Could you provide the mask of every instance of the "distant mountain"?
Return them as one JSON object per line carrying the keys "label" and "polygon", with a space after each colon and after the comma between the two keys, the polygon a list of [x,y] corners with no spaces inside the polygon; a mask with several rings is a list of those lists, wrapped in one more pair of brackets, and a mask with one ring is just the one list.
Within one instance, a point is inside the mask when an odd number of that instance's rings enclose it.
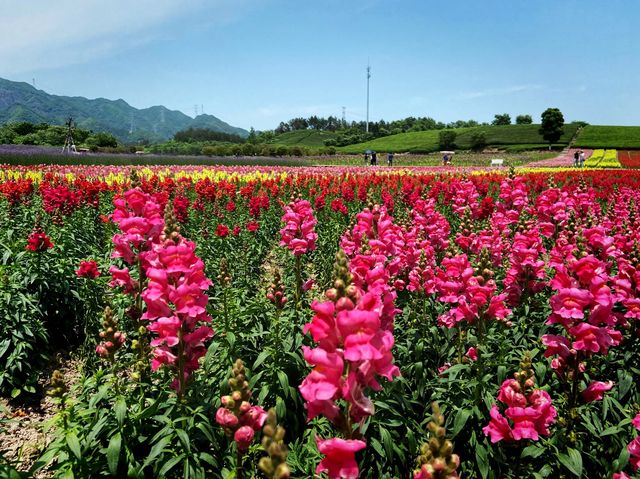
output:
{"label": "distant mountain", "polygon": [[121,99],[115,101],[102,98],[92,99],[52,95],[23,82],[15,82],[0,78],[0,124],[14,122],[26,121],[36,123],[63,124],[72,116],[78,127],[89,130],[110,132],[122,142],[133,143],[143,140],[158,141],[170,139],[177,132],[190,127],[205,128],[220,132],[235,134],[246,137],[249,132],[241,128],[231,126],[213,115],[199,115],[194,119],[179,111],[170,110],[163,106],[155,106],[144,109],[136,109]]}

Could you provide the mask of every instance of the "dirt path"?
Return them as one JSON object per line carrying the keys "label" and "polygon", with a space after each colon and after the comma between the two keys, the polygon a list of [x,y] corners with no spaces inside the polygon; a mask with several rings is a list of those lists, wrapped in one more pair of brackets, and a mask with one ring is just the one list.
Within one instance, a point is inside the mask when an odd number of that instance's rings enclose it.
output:
{"label": "dirt path", "polygon": [[[5,399],[0,399],[0,454],[19,471],[28,471],[53,438],[55,431],[46,430],[58,410],[52,399],[45,395],[39,402],[28,404],[22,404],[12,403]],[[67,359],[59,361],[58,369],[63,372],[66,384],[68,388],[79,379],[80,362]],[[45,391],[49,385],[49,376],[43,378],[41,385]],[[46,472],[35,476],[37,478],[49,477]]]}

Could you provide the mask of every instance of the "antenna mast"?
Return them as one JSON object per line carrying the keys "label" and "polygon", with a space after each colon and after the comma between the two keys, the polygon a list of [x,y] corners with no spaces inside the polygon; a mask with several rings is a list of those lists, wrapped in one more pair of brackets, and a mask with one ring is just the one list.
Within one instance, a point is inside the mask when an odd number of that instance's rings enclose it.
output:
{"label": "antenna mast", "polygon": [[368,59],[367,70],[367,88],[366,109],[366,133],[370,132],[369,131],[369,86],[371,75],[371,68],[369,64],[369,60]]}

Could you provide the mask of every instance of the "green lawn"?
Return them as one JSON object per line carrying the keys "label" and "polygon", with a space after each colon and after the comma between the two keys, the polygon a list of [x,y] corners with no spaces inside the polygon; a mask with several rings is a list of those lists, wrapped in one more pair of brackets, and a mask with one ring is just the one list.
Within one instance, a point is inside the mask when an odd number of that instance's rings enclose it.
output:
{"label": "green lawn", "polygon": [[630,148],[628,149],[640,148],[640,126],[607,126],[587,125],[580,133],[574,145],[578,147],[600,149],[621,149]]}
{"label": "green lawn", "polygon": [[[484,126],[456,129],[456,149],[466,150],[470,148],[472,135],[476,132],[483,132],[488,146],[498,147],[512,145],[532,145],[533,149],[545,144],[543,137],[538,133],[539,125],[510,125],[508,126]],[[337,149],[342,152],[357,154],[369,149],[384,152],[390,151],[397,152],[433,152],[439,150],[439,130],[431,130],[430,131],[412,132],[378,138],[369,142],[346,146]],[[563,145],[568,144],[578,128],[572,124],[567,124],[563,135],[558,144]]]}
{"label": "green lawn", "polygon": [[[453,166],[490,166],[491,159],[498,158],[504,159],[504,166],[522,166],[531,162],[551,158],[557,156],[558,152],[534,151],[527,152],[491,154],[475,153],[455,153],[452,163]],[[401,167],[422,166],[442,166],[442,158],[439,153],[423,154],[411,154],[402,153],[395,155],[393,166]],[[363,155],[350,155],[340,154],[333,156],[326,156],[310,159],[317,165],[328,166],[363,166]],[[378,164],[384,168],[387,164],[387,159],[386,155],[381,155],[378,159]]]}
{"label": "green lawn", "polygon": [[336,134],[332,132],[312,130],[299,130],[290,132],[283,133],[277,136],[274,143],[289,146],[296,146],[317,148],[326,146],[323,141],[336,138]]}

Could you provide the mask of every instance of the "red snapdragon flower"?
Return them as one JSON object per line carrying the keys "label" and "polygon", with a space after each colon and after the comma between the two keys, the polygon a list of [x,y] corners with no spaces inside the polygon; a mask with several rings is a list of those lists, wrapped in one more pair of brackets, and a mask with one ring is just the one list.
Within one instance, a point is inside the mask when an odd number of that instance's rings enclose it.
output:
{"label": "red snapdragon flower", "polygon": [[39,229],[35,229],[29,236],[27,240],[26,250],[34,252],[41,252],[45,251],[54,247],[54,245],[44,231]]}
{"label": "red snapdragon flower", "polygon": [[94,278],[100,277],[100,273],[97,266],[96,262],[92,260],[87,261],[81,261],[79,268],[76,272],[77,277]]}
{"label": "red snapdragon flower", "polygon": [[215,234],[219,237],[223,238],[229,235],[230,231],[228,227],[227,226],[223,224],[219,224],[216,229]]}

